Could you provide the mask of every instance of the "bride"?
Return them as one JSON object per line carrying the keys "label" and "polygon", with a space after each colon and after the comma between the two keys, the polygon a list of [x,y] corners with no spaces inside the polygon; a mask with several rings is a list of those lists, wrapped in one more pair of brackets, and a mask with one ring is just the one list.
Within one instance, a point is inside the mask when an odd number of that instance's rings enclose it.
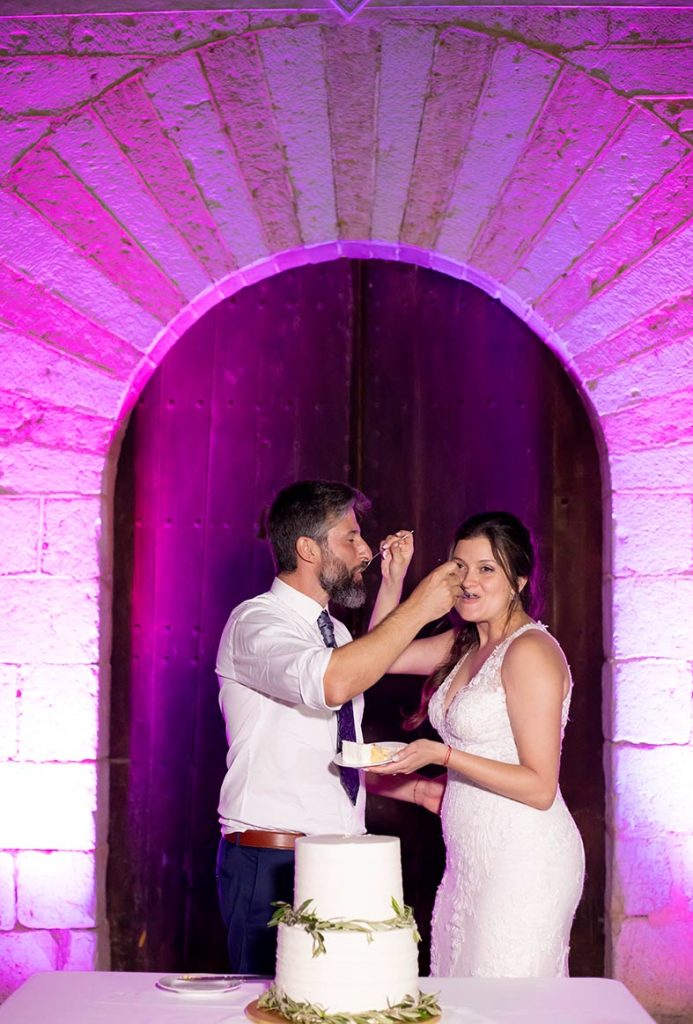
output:
{"label": "bride", "polygon": [[[456,607],[462,627],[412,643],[390,668],[390,672],[427,674],[420,707],[409,723],[418,725],[428,714],[442,742],[420,739],[404,747],[393,763],[370,770],[375,775],[404,775],[410,778],[383,780],[383,794],[437,809],[442,792],[441,782],[413,774],[423,765],[441,765],[448,773],[440,810],[446,849],[446,869],[436,897],[432,926],[431,974],[443,976],[546,977],[566,975],[571,925],[584,879],[584,855],[580,835],[558,789],[561,742],[568,715],[572,682],[563,652],[544,626],[531,617],[531,583],[534,555],[529,532],[515,516],[498,512],[472,516],[457,530],[452,557],[463,573],[463,593]],[[372,627],[399,603],[403,580],[413,552],[412,536],[390,536],[383,544],[383,577],[371,620]]]}

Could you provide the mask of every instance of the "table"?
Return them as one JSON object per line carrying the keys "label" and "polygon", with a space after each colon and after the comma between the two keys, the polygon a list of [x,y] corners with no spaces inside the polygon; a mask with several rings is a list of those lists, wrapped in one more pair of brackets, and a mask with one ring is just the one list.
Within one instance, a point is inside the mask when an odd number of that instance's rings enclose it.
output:
{"label": "table", "polygon": [[[92,972],[47,972],[34,975],[0,1007],[0,1024],[248,1024],[243,1008],[266,988],[267,982],[246,982],[241,988],[226,993],[198,995],[165,992],[154,987],[160,973]],[[653,1024],[652,1019],[621,983],[612,980],[588,978],[562,979],[481,979],[425,978],[421,980],[421,990],[439,993],[443,1014],[442,1024],[617,1024]]]}

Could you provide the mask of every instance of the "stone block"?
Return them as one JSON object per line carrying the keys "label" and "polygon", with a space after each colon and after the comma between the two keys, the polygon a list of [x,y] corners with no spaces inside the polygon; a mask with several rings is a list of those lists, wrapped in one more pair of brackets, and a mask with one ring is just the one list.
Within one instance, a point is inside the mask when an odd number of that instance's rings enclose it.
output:
{"label": "stone block", "polygon": [[91,851],[96,846],[97,781],[97,766],[93,764],[37,764],[0,762],[0,849],[25,850],[58,850]]}
{"label": "stone block", "polygon": [[[652,161],[650,168],[660,179],[599,239],[571,269],[556,289],[539,302],[544,314],[559,328],[573,355],[577,355],[644,315],[653,307],[690,287],[690,276],[685,262],[691,239],[686,236],[686,207],[689,200],[690,181],[689,164],[683,159],[665,175],[662,165],[655,171],[657,159],[651,149]],[[628,190],[629,184],[621,159],[620,187]],[[674,138],[665,128],[663,136],[669,135],[671,145]],[[628,173],[634,162],[628,160]],[[618,182],[612,181],[612,187],[618,188]]]}
{"label": "stone block", "polygon": [[70,48],[70,19],[44,18],[37,18],[30,21],[20,18],[3,17],[0,23],[0,51],[3,57],[66,51]]}
{"label": "stone block", "polygon": [[674,301],[664,304],[616,334],[602,340],[575,360],[575,367],[581,379],[588,381],[595,407],[601,417],[632,406],[635,401],[643,401],[669,394],[675,382],[689,380],[693,371],[693,294],[689,293]]}
{"label": "stone block", "polygon": [[60,54],[44,54],[35,58],[27,57],[13,61],[8,68],[6,106],[7,113],[21,115],[33,108],[50,110],[55,116],[61,111],[86,102],[129,73],[140,69],[142,63],[133,56],[98,58],[79,58],[64,56]]}
{"label": "stone block", "polygon": [[[509,282],[510,287],[516,286],[524,296],[541,296],[554,281],[563,279],[586,253],[590,254],[628,213],[634,204],[686,155],[685,145],[673,135],[662,130],[662,124],[636,108],[616,131],[610,146],[606,146],[596,158],[594,164],[572,191],[543,236],[528,256],[521,270]],[[628,172],[624,173],[624,153],[628,153]],[[587,297],[578,292],[578,303]]]}
{"label": "stone block", "polygon": [[[579,168],[593,164],[606,139],[616,132],[627,110],[623,102],[602,83],[564,68],[535,122],[531,144],[524,148],[503,191],[475,244],[472,255],[475,263],[506,282],[531,247],[531,240],[551,218],[555,210],[556,197],[568,195],[579,183]],[[569,137],[571,141],[569,159],[556,160],[555,155]],[[556,323],[553,309],[546,317]]]}
{"label": "stone block", "polygon": [[66,935],[66,941],[62,949],[63,957],[61,969],[72,971],[92,971],[96,969],[108,969],[107,964],[100,965],[98,957],[98,933],[94,930],[70,930]]}
{"label": "stone block", "polygon": [[62,124],[54,135],[52,144],[61,157],[120,222],[127,225],[153,260],[171,280],[175,282],[185,297],[191,299],[206,287],[210,281],[186,244],[184,234],[175,226],[175,221],[152,195],[141,176],[130,161],[122,161],[121,152],[115,139],[96,118],[85,116]]}
{"label": "stone block", "polygon": [[[12,282],[12,313],[6,319],[27,336],[23,341],[22,352],[29,338],[41,338],[60,357],[58,361],[45,349],[44,359],[64,364],[59,380],[67,373],[73,376],[76,383],[85,379],[80,370],[90,371],[93,388],[101,394],[129,376],[137,351],[146,347],[161,323],[130,299],[119,282],[107,280],[96,261],[85,259],[85,254],[67,245],[52,223],[11,193],[1,193],[0,198],[0,252],[8,267],[0,273],[6,287]],[[59,401],[55,394],[48,395],[57,405],[107,415],[101,403],[92,407],[87,395],[76,391],[69,402]],[[23,278],[9,268],[21,267],[28,276]],[[65,353],[74,357],[65,368]]]}
{"label": "stone block", "polygon": [[660,575],[664,572],[680,572],[689,570],[693,561],[693,501],[689,495],[615,493],[613,497],[613,570],[616,575],[631,573],[643,575]]}
{"label": "stone block", "polygon": [[643,401],[617,412],[601,416],[601,423],[609,452],[616,455],[638,450],[648,450],[688,441],[693,433],[693,395],[687,390],[685,381],[675,381],[675,386],[683,386],[683,390],[672,393],[671,388],[663,395]]}
{"label": "stone block", "polygon": [[93,367],[71,359],[66,359],[63,353],[51,349],[19,333],[0,329],[0,364],[3,369],[3,379],[12,381],[12,389],[16,393],[71,407],[78,406],[88,412],[97,412],[104,416],[116,416],[126,385]]}
{"label": "stone block", "polygon": [[47,928],[52,929],[89,928],[95,925],[95,861],[93,853],[53,852],[48,853],[31,851],[19,853],[17,857],[17,917],[20,925],[34,929]]}
{"label": "stone block", "polygon": [[607,738],[639,744],[686,744],[692,739],[693,725],[693,675],[690,662],[679,662],[663,659],[643,659],[636,661],[616,663],[612,666],[612,732]]}
{"label": "stone block", "polygon": [[41,665],[21,672],[21,688],[18,755],[20,759],[30,761],[75,761],[94,760],[98,755],[98,733],[99,719],[98,696],[99,682],[98,667],[93,665]]}
{"label": "stone block", "polygon": [[45,132],[49,122],[49,117],[42,118],[38,117],[29,121],[21,121],[5,122],[0,125],[0,170],[4,175],[25,150],[36,143]]}
{"label": "stone block", "polygon": [[6,445],[0,458],[0,494],[75,492],[84,495],[101,493],[104,456],[86,452],[65,451],[39,447],[29,443]]}
{"label": "stone block", "polygon": [[[436,248],[458,259],[467,259],[476,235],[490,216],[517,162],[524,152],[558,71],[556,60],[508,39],[499,41],[489,68],[489,76],[479,100],[475,121],[459,172],[453,185],[448,209],[442,223]],[[406,80],[408,69],[403,65],[398,72]],[[396,126],[390,126],[391,135],[396,136]],[[408,87],[403,85],[403,95],[408,95]],[[513,95],[513,103],[508,103],[508,95]],[[409,129],[415,131],[416,120]],[[410,104],[419,97],[409,98]]]}
{"label": "stone block", "polygon": [[14,857],[9,852],[0,852],[0,931],[14,929],[16,922],[16,894]]}
{"label": "stone block", "polygon": [[681,18],[681,9],[674,7],[657,8],[651,7],[636,9],[630,6],[620,8],[612,7],[608,12],[608,34],[604,40],[604,45],[608,44],[612,47],[619,44],[632,43],[634,30],[641,41],[650,41],[658,50],[661,44],[673,45],[676,41],[685,42],[690,41],[689,22],[687,18]]}
{"label": "stone block", "polygon": [[[474,11],[475,22],[502,38],[506,35],[511,38],[551,40],[554,46],[569,50],[586,48],[590,51],[613,42],[611,30],[611,16],[616,14],[617,8],[575,8],[569,12],[572,17],[565,17],[566,12],[558,6],[514,6],[497,4],[489,7],[480,6]],[[631,20],[627,23],[632,33],[635,24]]]}
{"label": "stone block", "polygon": [[651,490],[660,493],[664,492],[690,495],[690,482],[693,478],[693,444],[685,443],[662,448],[643,449],[618,455],[610,455],[611,483],[614,492]]}
{"label": "stone block", "polygon": [[[235,160],[229,161],[229,139],[215,110],[197,54],[190,52],[174,62],[156,62],[149,69],[144,80],[146,91],[169,138],[175,139],[176,147],[187,164],[215,222],[219,237],[233,255],[238,265],[242,267],[268,254],[268,244],[263,235],[260,216],[246,185],[241,169]],[[223,275],[212,275],[215,281],[223,280]]]}
{"label": "stone block", "polygon": [[99,658],[99,587],[95,581],[75,581],[59,579],[18,577],[20,578],[0,578],[0,608],[4,626],[0,633],[0,662],[20,664],[51,663],[96,663]]}
{"label": "stone block", "polygon": [[185,307],[183,311],[163,330],[156,337],[146,360],[142,362],[136,373],[131,380],[127,393],[124,398],[121,408],[123,415],[131,410],[149,378],[146,374],[151,375],[167,354],[189,327],[196,323],[196,317],[189,307]]}
{"label": "stone block", "polygon": [[45,931],[36,932],[28,931],[0,932],[0,1002],[14,991],[32,975],[40,971],[49,971],[57,969],[57,945],[52,935]]}
{"label": "stone block", "polygon": [[[289,176],[295,188],[297,208],[303,238],[307,243],[338,236],[330,153],[323,140],[330,137],[330,125],[322,56],[324,41],[320,28],[317,24],[302,31],[299,38],[271,33],[259,34],[263,65],[277,118],[284,126],[283,136]],[[408,66],[414,75],[413,63],[410,59]],[[398,187],[393,179],[393,192]],[[378,237],[386,237],[376,231]]]}
{"label": "stone block", "polygon": [[[167,223],[176,225],[176,244],[162,266],[158,276],[142,261],[137,268],[137,289],[132,288],[134,282],[122,284],[134,299],[166,323],[179,310],[183,291],[190,298],[211,282],[222,277],[236,266],[211,216],[209,209],[183,160],[154,112],[151,101],[141,80],[131,78],[101,96],[95,104],[99,119],[120,147],[127,152],[150,196],[155,199]],[[102,224],[97,221],[88,231],[92,237],[98,229],[115,243],[108,257],[118,260],[117,241],[107,221]],[[138,229],[138,238],[143,236],[148,251],[156,224]],[[186,243],[190,254],[194,254],[196,266],[188,259],[180,263],[181,242]],[[131,216],[124,208],[122,197],[114,202],[118,216]],[[137,207],[139,186],[129,190],[133,192],[133,204]],[[163,238],[152,247],[157,254],[165,242]],[[84,172],[89,181],[96,180],[93,170]],[[168,275],[176,273],[174,287]],[[273,130],[266,122],[264,128],[268,134]],[[127,265],[134,266],[130,255]],[[200,277],[200,267],[207,273]],[[143,224],[136,212],[135,219]]]}
{"label": "stone block", "polygon": [[632,838],[616,836],[614,846],[614,874],[617,897],[625,917],[643,917],[651,914],[653,921],[661,923],[664,918],[693,914],[693,835],[666,834]]}
{"label": "stone block", "polygon": [[17,693],[19,682],[17,669],[10,665],[0,665],[0,758],[14,758],[17,752],[18,733],[17,729],[18,709]]}
{"label": "stone block", "polygon": [[693,776],[693,746],[669,746],[656,748],[615,747],[612,753],[613,778],[612,789],[614,829],[624,838],[641,835],[647,837],[668,832],[693,833],[693,802],[690,798],[691,780]]}
{"label": "stone block", "polygon": [[[466,280],[466,269],[463,263],[449,257],[431,253],[430,262],[431,269],[435,270],[447,276],[461,280]],[[382,258],[394,258],[392,250],[387,256],[383,253]]]}
{"label": "stone block", "polygon": [[691,655],[691,619],[693,608],[693,578],[672,576],[664,579],[647,577],[616,578],[612,585],[613,617],[613,650],[615,658],[624,659],[648,657],[689,659]]}
{"label": "stone block", "polygon": [[652,93],[663,95],[689,95],[691,62],[675,45],[654,45],[647,39],[641,47],[606,46],[595,62],[590,54],[583,56],[581,63],[589,73],[597,68],[614,89],[628,93],[641,88],[644,80]]}
{"label": "stone block", "polygon": [[693,972],[691,968],[691,951],[693,947],[693,916],[684,916],[678,919],[660,923],[643,918],[625,920],[615,943],[614,956],[615,976],[625,984],[636,998],[652,1013],[689,1020],[690,1009],[693,1004]]}
{"label": "stone block", "polygon": [[[172,10],[168,12],[146,14],[142,9],[137,16],[137,52],[157,57],[206,43],[216,35],[225,35],[243,31],[248,26],[248,14],[242,11],[196,11]],[[68,20],[71,26],[70,45],[76,52],[98,55],[109,55],[117,53],[131,54],[133,46],[133,30],[128,18],[112,18],[89,14],[81,15],[76,14]]]}
{"label": "stone block", "polygon": [[0,501],[0,574],[27,573],[36,572],[40,516],[40,503],[38,498],[14,498],[2,497]]}
{"label": "stone block", "polygon": [[271,257],[265,257],[263,256],[252,264],[243,268],[242,276],[247,286],[260,282],[273,275],[278,272],[278,268]]}
{"label": "stone block", "polygon": [[13,442],[43,446],[49,449],[102,453],[107,451],[112,429],[110,421],[102,417],[94,417],[81,410],[60,408],[42,399],[37,400],[15,394],[9,395],[0,393],[0,439],[10,438]]}
{"label": "stone block", "polygon": [[101,500],[97,497],[90,498],[47,499],[44,508],[44,523],[41,558],[41,571],[53,575],[69,576],[75,579],[95,577],[99,575],[100,543],[102,530],[101,515]]}

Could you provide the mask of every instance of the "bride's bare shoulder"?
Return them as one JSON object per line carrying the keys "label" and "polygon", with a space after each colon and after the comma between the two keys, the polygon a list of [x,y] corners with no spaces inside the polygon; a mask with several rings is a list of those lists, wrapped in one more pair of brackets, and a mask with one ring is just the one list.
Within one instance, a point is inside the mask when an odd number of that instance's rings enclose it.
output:
{"label": "bride's bare shoulder", "polygon": [[511,671],[515,668],[531,666],[537,668],[557,670],[562,674],[568,670],[566,658],[558,642],[545,628],[538,627],[527,629],[510,644],[504,660],[504,668]]}

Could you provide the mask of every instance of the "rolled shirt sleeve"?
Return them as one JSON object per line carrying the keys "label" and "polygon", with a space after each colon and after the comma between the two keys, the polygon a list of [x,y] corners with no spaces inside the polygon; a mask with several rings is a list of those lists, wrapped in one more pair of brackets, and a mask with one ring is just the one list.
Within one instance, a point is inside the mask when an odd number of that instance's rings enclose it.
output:
{"label": "rolled shirt sleeve", "polygon": [[273,698],[294,705],[301,704],[309,708],[334,710],[325,700],[324,677],[332,652],[319,640],[297,635],[295,623],[288,623],[280,618],[270,618],[267,614],[257,615],[252,610],[241,614],[230,626],[217,668],[220,674]]}

